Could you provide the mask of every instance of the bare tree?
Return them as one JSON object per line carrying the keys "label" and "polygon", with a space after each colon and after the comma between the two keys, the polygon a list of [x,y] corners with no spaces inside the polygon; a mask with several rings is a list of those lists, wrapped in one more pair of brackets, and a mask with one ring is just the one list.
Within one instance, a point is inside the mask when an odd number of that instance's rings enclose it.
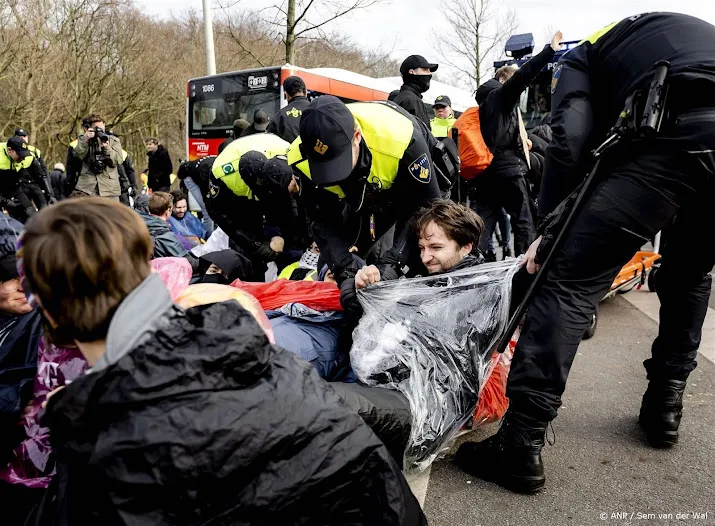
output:
{"label": "bare tree", "polygon": [[489,67],[488,62],[494,57],[507,38],[516,30],[518,23],[515,10],[500,10],[493,0],[442,0],[442,10],[449,26],[449,31],[434,31],[433,36],[436,46],[443,55],[443,61],[456,70],[463,81],[470,85],[473,90],[478,86]]}
{"label": "bare tree", "polygon": [[274,6],[278,13],[285,14],[285,61],[291,64],[295,62],[295,47],[298,39],[306,37],[334,21],[355,11],[367,9],[377,4],[380,0],[287,0],[287,7],[285,12],[281,6]]}
{"label": "bare tree", "polygon": [[[283,0],[258,11],[243,11],[238,16],[230,10],[240,4],[240,0],[224,0],[218,3],[225,15],[224,21],[230,37],[239,48],[241,53],[250,58],[259,66],[267,65],[256,51],[256,47],[260,50],[266,50],[265,46],[256,46],[257,43],[269,41],[282,44],[285,52],[285,62],[295,65],[299,41],[328,41],[324,31],[331,23],[354,12],[367,9],[381,2],[383,0]],[[268,29],[259,29],[255,23],[257,18],[265,22]],[[252,34],[245,34],[244,29],[250,26]]]}

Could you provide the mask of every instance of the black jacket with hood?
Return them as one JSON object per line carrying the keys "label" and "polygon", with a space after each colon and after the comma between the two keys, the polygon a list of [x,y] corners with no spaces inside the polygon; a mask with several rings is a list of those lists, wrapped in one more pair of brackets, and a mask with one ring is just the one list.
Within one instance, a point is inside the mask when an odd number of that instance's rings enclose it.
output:
{"label": "black jacket with hood", "polygon": [[58,525],[102,524],[151,525],[419,525],[427,523],[398,466],[372,431],[343,405],[332,388],[320,378],[310,364],[270,344],[255,319],[234,300],[184,310],[174,306],[158,275],[151,275],[120,304],[109,327],[104,354],[89,374],[74,381],[50,400],[45,416],[59,465],[51,489],[59,505],[44,507]]}
{"label": "black jacket with hood", "polygon": [[524,156],[519,133],[517,107],[522,93],[536,77],[541,70],[552,60],[555,52],[548,44],[544,49],[519,68],[504,84],[493,78],[481,85],[476,92],[476,100],[479,106],[479,111],[481,130],[485,143],[494,155],[489,171],[501,176],[513,176],[526,175],[528,168]]}

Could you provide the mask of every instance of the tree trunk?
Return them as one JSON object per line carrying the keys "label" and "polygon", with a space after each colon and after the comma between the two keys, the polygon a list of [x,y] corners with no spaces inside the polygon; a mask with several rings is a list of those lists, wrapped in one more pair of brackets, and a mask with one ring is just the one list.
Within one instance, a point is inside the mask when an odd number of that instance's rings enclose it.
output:
{"label": "tree trunk", "polygon": [[285,62],[293,65],[295,64],[295,53],[294,49],[295,43],[295,4],[296,0],[288,0],[287,17],[286,31],[285,48],[286,55]]}

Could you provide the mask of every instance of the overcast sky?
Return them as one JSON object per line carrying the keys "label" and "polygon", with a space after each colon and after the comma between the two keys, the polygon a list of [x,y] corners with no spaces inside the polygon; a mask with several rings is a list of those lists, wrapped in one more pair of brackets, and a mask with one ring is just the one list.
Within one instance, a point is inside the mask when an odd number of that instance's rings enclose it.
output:
{"label": "overcast sky", "polygon": [[[715,0],[596,0],[587,4],[582,0],[569,1],[521,0],[491,0],[506,9],[510,8],[517,11],[519,24],[517,33],[532,32],[539,48],[547,43],[546,34],[549,28],[561,29],[566,40],[579,40],[608,24],[634,14],[651,11],[668,11],[685,13],[696,16],[715,24]],[[441,15],[444,4],[449,5],[449,0],[442,3],[438,0],[384,0],[381,4],[366,11],[358,12],[329,26],[347,35],[357,44],[372,47],[379,45],[389,50],[394,47],[393,56],[399,60],[410,54],[421,54],[431,61],[439,62],[440,57],[435,47],[431,33],[434,28],[446,32]],[[188,8],[202,10],[202,0],[136,0],[146,12],[160,16],[170,16],[172,12],[179,12]],[[248,8],[256,10],[282,0],[241,0],[234,9]]]}

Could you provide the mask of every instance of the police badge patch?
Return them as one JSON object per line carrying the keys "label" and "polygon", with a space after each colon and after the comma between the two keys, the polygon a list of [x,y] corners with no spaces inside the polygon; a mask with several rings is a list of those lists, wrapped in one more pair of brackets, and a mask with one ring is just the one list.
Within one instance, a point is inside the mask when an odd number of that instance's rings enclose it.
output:
{"label": "police badge patch", "polygon": [[408,168],[411,175],[418,181],[425,184],[429,183],[431,179],[430,164],[427,154],[421,154],[418,158],[411,162]]}
{"label": "police badge patch", "polygon": [[556,89],[561,73],[563,65],[564,64],[557,64],[557,65],[554,70],[552,78],[551,87],[551,92],[552,96],[555,93]]}
{"label": "police badge patch", "polygon": [[228,175],[232,173],[234,173],[235,170],[232,163],[227,163],[229,164],[224,164],[222,167],[222,171],[224,175]]}

